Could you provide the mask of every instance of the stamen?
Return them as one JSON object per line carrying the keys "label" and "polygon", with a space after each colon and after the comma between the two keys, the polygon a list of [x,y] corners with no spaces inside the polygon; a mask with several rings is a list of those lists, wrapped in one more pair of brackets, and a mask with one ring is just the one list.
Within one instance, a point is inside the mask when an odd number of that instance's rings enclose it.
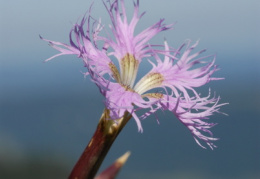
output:
{"label": "stamen", "polygon": [[128,85],[132,88],[136,77],[139,65],[139,61],[135,59],[134,55],[126,54],[126,56],[122,59],[120,64],[121,66],[121,79],[123,84]]}
{"label": "stamen", "polygon": [[159,93],[148,93],[141,96],[144,98],[146,97],[151,98],[162,99],[164,95],[165,94]]}
{"label": "stamen", "polygon": [[164,76],[159,73],[151,73],[149,74],[144,77],[138,82],[134,88],[134,89],[137,93],[142,94],[147,91],[154,88],[161,87],[162,82],[164,81]]}
{"label": "stamen", "polygon": [[112,70],[112,75],[117,82],[120,83],[121,81],[119,72],[116,66],[111,62],[110,61],[109,65],[111,72]]}
{"label": "stamen", "polygon": [[125,88],[126,91],[135,92],[129,85],[125,85],[121,84],[121,86]]}

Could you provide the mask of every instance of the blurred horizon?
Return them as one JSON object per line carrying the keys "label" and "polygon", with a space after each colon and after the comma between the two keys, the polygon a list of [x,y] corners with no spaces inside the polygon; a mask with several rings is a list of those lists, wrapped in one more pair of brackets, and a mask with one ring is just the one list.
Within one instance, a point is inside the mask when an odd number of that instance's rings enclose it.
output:
{"label": "blurred horizon", "polygon": [[[190,178],[257,179],[260,175],[260,128],[260,64],[259,60],[260,34],[259,10],[260,2],[256,0],[242,1],[204,1],[178,0],[165,3],[153,0],[140,0],[140,13],[147,11],[137,26],[137,33],[156,22],[161,18],[165,18],[167,24],[176,23],[173,30],[162,33],[152,40],[152,44],[163,44],[164,37],[171,46],[177,48],[187,39],[191,39],[194,44],[200,38],[200,43],[193,52],[206,48],[208,50],[202,55],[217,54],[216,63],[221,69],[214,74],[215,77],[224,77],[225,80],[213,81],[204,87],[198,89],[205,97],[208,93],[208,89],[221,96],[221,103],[227,102],[231,104],[222,107],[221,111],[229,115],[216,114],[210,119],[219,124],[212,129],[215,137],[221,138],[215,144],[219,147],[214,150],[200,148],[196,143],[187,129],[173,116],[168,113],[158,113],[160,124],[158,125],[154,115],[142,121],[144,132],[138,133],[136,123],[132,119],[122,132],[111,149],[101,168],[103,169],[128,150],[132,152],[129,160],[123,168],[118,177],[126,179],[135,178],[147,178],[152,179],[159,178]],[[22,2],[8,1],[0,1],[0,101],[0,178],[66,178],[92,136],[104,107],[103,98],[93,83],[82,75],[85,70],[81,60],[73,56],[62,56],[44,64],[44,60],[58,53],[39,38],[39,34],[45,38],[65,43],[69,42],[69,32],[72,26],[88,9],[92,1],[77,0],[73,2],[65,0],[62,5],[57,1],[38,1],[26,0]],[[107,29],[110,23],[102,2],[94,1],[92,13],[95,18],[100,18]],[[126,2],[129,21],[132,14],[132,1]],[[148,69],[143,68],[139,75]]]}

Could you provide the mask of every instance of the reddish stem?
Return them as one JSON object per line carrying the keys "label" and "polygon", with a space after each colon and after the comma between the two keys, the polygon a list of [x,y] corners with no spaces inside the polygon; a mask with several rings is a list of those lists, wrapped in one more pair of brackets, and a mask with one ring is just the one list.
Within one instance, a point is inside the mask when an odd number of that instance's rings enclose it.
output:
{"label": "reddish stem", "polygon": [[118,124],[115,124],[115,122],[111,120],[107,120],[109,117],[109,111],[105,110],[100,120],[96,130],[91,140],[85,149],[83,153],[74,167],[69,177],[69,179],[93,179],[95,176],[99,168],[103,161],[111,146],[122,129],[131,117],[132,116],[127,113],[125,114],[123,118],[120,119]]}

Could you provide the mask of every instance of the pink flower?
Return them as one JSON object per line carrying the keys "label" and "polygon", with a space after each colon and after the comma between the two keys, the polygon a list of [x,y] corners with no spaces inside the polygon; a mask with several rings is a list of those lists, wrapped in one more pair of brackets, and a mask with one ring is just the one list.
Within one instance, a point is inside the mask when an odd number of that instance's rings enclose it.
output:
{"label": "pink flower", "polygon": [[[121,0],[121,6],[119,6],[119,1],[116,0],[108,5],[104,3],[112,22],[110,28],[112,32],[112,36],[101,36],[100,33],[104,28],[100,21],[96,21],[90,16],[91,10],[89,10],[88,15],[82,19],[80,23],[74,25],[70,33],[70,45],[48,40],[41,38],[47,42],[60,53],[46,60],[46,62],[58,56],[72,54],[76,55],[82,59],[88,71],[85,75],[89,75],[99,88],[101,93],[105,98],[105,107],[110,110],[110,119],[115,121],[123,116],[126,111],[131,113],[137,124],[139,131],[143,131],[140,119],[144,119],[158,110],[169,110],[190,130],[197,143],[204,148],[204,146],[198,140],[204,141],[210,148],[216,147],[212,142],[218,139],[208,130],[216,124],[207,122],[212,114],[219,111],[219,107],[225,104],[219,104],[219,97],[212,96],[203,97],[194,89],[200,87],[213,80],[219,80],[223,78],[215,78],[211,75],[218,69],[215,64],[215,56],[200,57],[200,54],[206,50],[193,53],[194,48],[198,45],[198,42],[190,46],[190,40],[177,49],[168,46],[167,42],[162,45],[152,45],[148,43],[150,39],[162,31],[171,29],[173,25],[163,25],[163,19],[136,35],[133,33],[138,22],[144,13],[139,16],[139,0],[134,5],[134,11],[132,19],[128,22],[123,0]],[[139,81],[135,81],[140,63],[144,60],[149,60],[153,68],[143,77]],[[140,117],[137,116],[136,112],[145,108],[147,112]],[[101,49],[98,44],[104,44]],[[117,63],[111,60],[115,58]],[[151,62],[153,58],[156,62]],[[159,49],[164,46],[163,50]]]}

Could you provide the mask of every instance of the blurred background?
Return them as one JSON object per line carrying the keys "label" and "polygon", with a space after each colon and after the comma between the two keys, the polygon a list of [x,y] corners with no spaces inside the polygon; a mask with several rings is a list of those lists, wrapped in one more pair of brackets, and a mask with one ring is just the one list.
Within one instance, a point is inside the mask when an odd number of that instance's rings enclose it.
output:
{"label": "blurred background", "polygon": [[[230,115],[215,114],[211,119],[219,124],[213,130],[215,136],[221,139],[215,143],[218,147],[213,151],[209,149],[205,150],[199,147],[192,138],[190,132],[173,116],[168,113],[159,113],[160,126],[153,115],[142,122],[145,133],[138,133],[136,123],[132,119],[116,140],[102,166],[102,170],[129,149],[132,154],[118,177],[123,179],[155,179],[159,178],[170,179],[175,178],[210,179],[256,179],[260,177],[260,121],[260,55],[259,51],[260,43],[260,1],[256,0],[241,1],[223,0],[214,1],[198,0],[176,0],[172,1],[140,0],[140,12],[147,11],[137,27],[137,33],[164,17],[167,24],[176,23],[173,30],[161,33],[152,40],[152,44],[162,44],[165,37],[170,45],[177,48],[187,39],[194,41],[200,39],[200,43],[196,50],[208,48],[204,55],[217,54],[217,63],[221,69],[214,76],[227,78],[221,81],[214,81],[199,90],[205,96],[209,87],[219,95],[222,103],[230,102],[220,110]],[[84,0],[71,1],[67,0],[59,1],[48,0],[40,1],[27,0],[19,1],[8,1],[0,0],[0,178],[6,179],[21,178],[66,178],[92,136],[104,107],[103,98],[95,86],[88,78],[84,78],[81,72],[85,70],[81,61],[73,56],[63,56],[43,64],[44,60],[57,53],[43,41],[39,39],[39,34],[48,39],[69,43],[68,34],[73,24],[81,18],[88,9],[92,1]],[[102,2],[95,0],[92,15],[96,18],[102,17],[102,22],[107,27],[110,22]],[[129,18],[133,9],[132,1],[126,1]]]}

